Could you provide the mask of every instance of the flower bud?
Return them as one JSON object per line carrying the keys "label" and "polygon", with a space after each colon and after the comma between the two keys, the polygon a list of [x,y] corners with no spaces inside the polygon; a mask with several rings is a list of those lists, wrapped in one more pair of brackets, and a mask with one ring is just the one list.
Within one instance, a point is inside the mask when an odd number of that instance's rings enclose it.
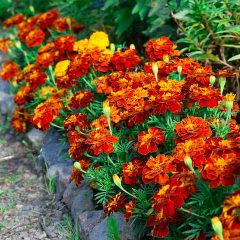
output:
{"label": "flower bud", "polygon": [[220,90],[222,96],[222,92],[223,93],[226,82],[226,77],[220,77],[219,80]]}
{"label": "flower bud", "polygon": [[67,25],[68,23],[69,28],[71,28],[71,19],[72,18],[68,17],[66,19]]}
{"label": "flower bud", "polygon": [[74,166],[77,170],[82,171],[81,164],[80,163],[76,161],[75,163],[74,161]]}
{"label": "flower bud", "polygon": [[16,41],[15,44],[16,47],[20,49],[22,48],[21,43],[20,41]]}
{"label": "flower bud", "polygon": [[103,112],[106,116],[108,120],[108,117],[110,120],[110,109],[109,102],[107,99],[104,103],[103,101]]}
{"label": "flower bud", "polygon": [[182,72],[182,66],[178,66],[177,70],[180,75]]}
{"label": "flower bud", "polygon": [[110,45],[110,49],[114,54],[115,50],[115,46],[112,42]]}
{"label": "flower bud", "polygon": [[130,48],[131,50],[136,49],[134,44],[130,44]]}
{"label": "flower bud", "polygon": [[215,233],[219,236],[220,240],[224,240],[222,230],[222,224],[219,218],[217,217],[213,217],[211,220],[213,231],[214,229]]}
{"label": "flower bud", "polygon": [[29,6],[29,10],[34,14],[35,14],[35,10],[33,6],[31,6],[33,5]]}
{"label": "flower bud", "polygon": [[193,172],[195,173],[195,170],[194,170],[192,161],[191,157],[187,155],[186,157],[185,155],[184,161],[185,165]]}
{"label": "flower bud", "polygon": [[230,114],[233,107],[233,103],[235,98],[235,94],[231,93],[227,93],[229,94],[226,94],[225,98],[225,102],[228,115],[229,114]]}
{"label": "flower bud", "polygon": [[152,66],[152,70],[156,80],[157,83],[158,81],[158,67],[157,63],[153,63]]}
{"label": "flower bud", "polygon": [[114,174],[113,177],[114,184],[120,188],[122,188],[121,181],[120,177],[116,174]]}
{"label": "flower bud", "polygon": [[210,79],[210,85],[212,85],[213,86],[216,80],[216,77],[212,75],[211,74],[209,81]]}

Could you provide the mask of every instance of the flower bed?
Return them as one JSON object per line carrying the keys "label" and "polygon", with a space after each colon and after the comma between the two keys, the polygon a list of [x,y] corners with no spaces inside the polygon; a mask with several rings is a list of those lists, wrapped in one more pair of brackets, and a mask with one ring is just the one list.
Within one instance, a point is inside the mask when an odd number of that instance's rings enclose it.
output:
{"label": "flower bed", "polygon": [[71,179],[78,186],[85,178],[94,190],[97,208],[102,208],[109,216],[114,212],[124,212],[126,221],[130,220],[137,226],[136,230],[144,239],[154,237],[169,239],[240,239],[240,221],[239,216],[240,194],[239,168],[240,164],[240,126],[236,116],[239,109],[233,93],[224,93],[225,79],[233,74],[221,69],[215,72],[208,66],[203,67],[191,58],[182,57],[176,45],[166,37],[151,40],[146,44],[145,55],[138,54],[133,44],[128,47],[118,44],[110,44],[107,33],[95,32],[88,38],[79,40],[74,33],[83,29],[83,25],[76,23],[71,17],[61,18],[56,10],[51,11],[28,18],[19,14],[5,21],[5,28],[14,26],[10,40],[5,39],[1,40],[1,48],[9,53],[13,60],[4,65],[1,72],[2,79],[11,82],[15,92],[14,102],[18,105],[13,114],[12,125],[20,132],[24,132],[31,122],[35,128],[45,131],[52,127],[61,130],[62,138],[70,144],[68,154],[74,160]]}

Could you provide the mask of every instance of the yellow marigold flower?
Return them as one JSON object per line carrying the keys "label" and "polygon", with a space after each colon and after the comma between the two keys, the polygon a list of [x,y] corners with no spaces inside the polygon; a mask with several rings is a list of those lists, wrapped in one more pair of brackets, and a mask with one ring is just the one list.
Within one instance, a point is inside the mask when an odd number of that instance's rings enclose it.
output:
{"label": "yellow marigold flower", "polygon": [[41,88],[38,92],[39,96],[44,99],[45,99],[51,95],[55,90],[55,88],[48,86]]}
{"label": "yellow marigold flower", "polygon": [[57,63],[55,69],[54,73],[56,77],[63,77],[66,73],[67,70],[70,63],[70,60],[63,60],[65,61],[61,61]]}
{"label": "yellow marigold flower", "polygon": [[85,39],[78,41],[74,43],[74,45],[73,50],[78,52],[81,53],[87,48],[89,41],[88,39]]}
{"label": "yellow marigold flower", "polygon": [[96,32],[94,33],[90,36],[89,43],[92,47],[99,47],[100,49],[104,49],[110,45],[108,36],[105,32]]}
{"label": "yellow marigold flower", "polygon": [[236,95],[232,93],[228,93],[228,95],[227,93],[225,97],[226,101],[234,101]]}

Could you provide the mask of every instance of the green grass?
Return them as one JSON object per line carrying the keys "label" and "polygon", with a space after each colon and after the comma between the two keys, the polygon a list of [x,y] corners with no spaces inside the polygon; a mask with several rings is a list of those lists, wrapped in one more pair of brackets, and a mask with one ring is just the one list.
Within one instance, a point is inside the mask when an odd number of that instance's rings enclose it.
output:
{"label": "green grass", "polygon": [[11,209],[15,208],[16,206],[16,201],[12,199],[12,201],[11,199],[8,203],[4,204],[1,204],[0,207],[0,214],[2,214],[10,210]]}
{"label": "green grass", "polygon": [[69,240],[81,240],[78,233],[78,229],[77,225],[73,226],[75,225],[73,224],[70,216],[69,215],[65,215],[62,224],[58,226],[58,231],[60,236],[67,238]]}

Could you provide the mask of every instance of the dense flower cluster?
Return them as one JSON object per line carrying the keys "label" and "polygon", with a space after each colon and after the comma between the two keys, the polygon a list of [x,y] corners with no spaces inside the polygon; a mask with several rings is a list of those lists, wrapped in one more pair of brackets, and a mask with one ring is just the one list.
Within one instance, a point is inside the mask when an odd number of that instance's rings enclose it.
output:
{"label": "dense flower cluster", "polygon": [[[4,22],[5,28],[16,24],[19,31],[18,38],[30,48],[42,46],[35,50],[35,60],[20,66],[11,61],[4,65],[1,72],[2,79],[13,82],[17,89],[14,100],[18,106],[13,114],[12,125],[19,131],[24,131],[30,121],[37,128],[44,131],[49,129],[51,125],[60,128],[68,139],[69,145],[68,154],[75,161],[72,171],[71,179],[77,186],[85,179],[89,180],[96,190],[96,199],[107,215],[120,211],[124,213],[126,221],[133,219],[150,228],[149,232],[154,237],[175,239],[178,234],[180,239],[204,239],[205,231],[208,236],[213,235],[209,220],[218,213],[222,203],[221,219],[224,239],[236,239],[240,236],[239,209],[239,190],[229,195],[230,189],[239,186],[240,162],[240,125],[234,118],[239,108],[234,94],[223,94],[224,82],[229,75],[219,69],[217,74],[208,66],[204,66],[190,58],[181,57],[176,45],[168,37],[150,40],[146,45],[146,57],[140,57],[134,46],[117,48],[110,42],[107,34],[103,32],[95,32],[87,39],[78,40],[72,32],[63,33],[67,30],[79,31],[84,27],[69,17],[60,18],[58,11],[53,10],[28,18],[18,15]],[[58,32],[56,38],[42,44],[50,34],[49,30]],[[211,80],[219,78],[220,90]],[[189,220],[196,221],[192,224],[183,224]],[[218,239],[218,235],[214,235],[212,239]],[[25,49],[22,56],[27,57]],[[199,228],[192,231],[195,226]]]}

